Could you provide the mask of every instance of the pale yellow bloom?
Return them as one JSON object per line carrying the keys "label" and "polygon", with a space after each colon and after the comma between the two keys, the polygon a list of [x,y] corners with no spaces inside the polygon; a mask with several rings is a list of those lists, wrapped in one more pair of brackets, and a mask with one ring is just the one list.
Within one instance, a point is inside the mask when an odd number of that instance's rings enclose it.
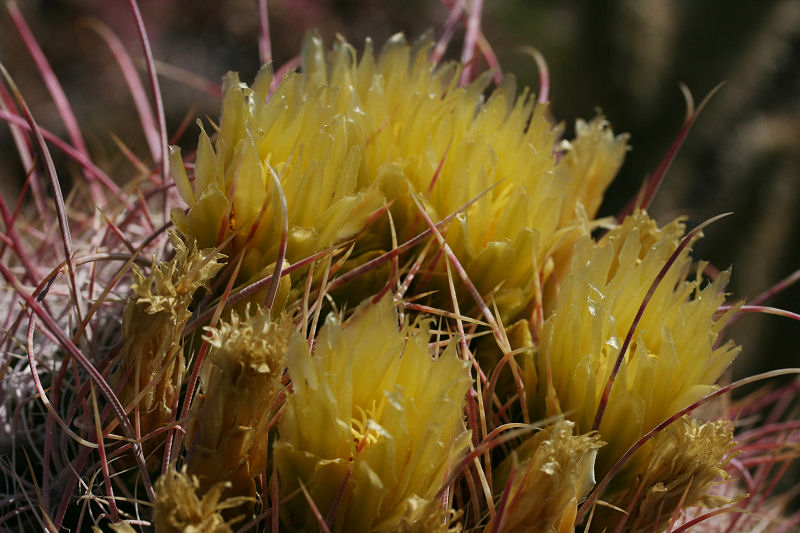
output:
{"label": "pale yellow bloom", "polygon": [[[345,325],[331,316],[317,337],[313,357],[304,338],[297,334],[290,343],[288,367],[293,387],[279,423],[279,438],[273,448],[284,496],[304,485],[323,518],[332,513],[332,531],[393,531],[425,520],[438,502],[435,498],[451,469],[464,453],[469,437],[463,422],[464,396],[471,383],[467,363],[458,359],[453,348],[433,358],[428,348],[429,330],[423,325],[399,328],[390,298],[375,304],[364,304]],[[286,518],[293,527],[317,531],[318,527],[301,492],[286,504]]]}
{"label": "pale yellow bloom", "polygon": [[[560,288],[555,306],[545,324],[537,351],[527,359],[525,369],[529,408],[533,416],[544,417],[562,413],[576,422],[579,434],[591,429],[602,393],[635,315],[656,275],[677,247],[683,232],[683,225],[676,221],[660,229],[644,212],[636,212],[595,244],[588,236],[577,241],[570,273]],[[723,290],[728,278],[727,272],[703,287],[698,281],[685,280],[692,267],[688,246],[673,264],[649,302],[627,351],[599,428],[600,437],[609,444],[599,451],[598,470],[602,476],[638,438],[674,413],[715,389],[715,382],[740,350],[730,342],[716,346],[720,332],[730,315],[716,313],[725,298]]]}
{"label": "pale yellow bloom", "polygon": [[[190,185],[178,151],[174,149],[171,159],[172,170],[182,196],[190,208],[187,214],[177,209],[172,212],[173,222],[183,233],[196,239],[204,246],[216,246],[232,236],[232,240],[223,250],[231,259],[244,252],[240,276],[243,281],[265,273],[265,269],[276,261],[282,232],[280,195],[272,175],[277,176],[287,203],[289,227],[287,257],[291,263],[353,235],[363,227],[370,213],[380,207],[384,197],[374,188],[363,187],[358,178],[363,152],[364,141],[354,124],[330,105],[331,96],[324,93],[309,95],[302,90],[302,75],[293,74],[286,78],[270,100],[266,101],[272,74],[268,66],[260,71],[252,90],[241,84],[234,73],[225,77],[222,119],[218,136],[214,146],[203,130],[199,139],[194,184]],[[338,93],[331,87],[328,93]]]}
{"label": "pale yellow bloom", "polygon": [[[587,124],[579,121],[578,137],[571,146],[565,144],[565,156],[557,163],[555,149],[561,131],[549,121],[547,104],[537,105],[526,90],[518,98],[512,77],[484,101],[482,94],[489,82],[488,73],[466,88],[456,86],[463,65],[452,63],[435,68],[427,57],[433,42],[424,39],[411,48],[400,35],[388,41],[380,55],[374,59],[369,41],[361,61],[356,64],[352,47],[340,42],[334,48],[332,58],[326,65],[319,40],[308,41],[305,66],[311,72],[311,83],[351,88],[361,114],[355,117],[369,134],[365,152],[365,174],[378,183],[387,198],[397,200],[391,212],[403,238],[424,230],[410,194],[420,198],[435,222],[454,212],[485,191],[492,190],[450,224],[446,230],[448,242],[482,294],[492,294],[504,316],[514,316],[536,296],[536,275],[546,278],[552,269],[549,260],[577,224],[595,215],[602,194],[621,164],[626,148],[625,137],[614,137],[602,118]],[[443,282],[445,272],[441,261],[437,278]],[[579,208],[578,202],[589,199],[588,205]]]}

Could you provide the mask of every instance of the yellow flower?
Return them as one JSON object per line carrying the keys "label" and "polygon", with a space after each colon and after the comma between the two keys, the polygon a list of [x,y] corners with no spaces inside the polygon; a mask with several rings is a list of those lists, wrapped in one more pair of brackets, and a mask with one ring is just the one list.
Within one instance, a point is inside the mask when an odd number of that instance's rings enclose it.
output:
{"label": "yellow flower", "polygon": [[374,188],[364,187],[359,178],[364,141],[355,125],[331,105],[340,91],[333,87],[308,96],[303,90],[303,76],[294,73],[284,79],[276,93],[266,102],[272,74],[268,66],[260,71],[252,89],[240,83],[235,73],[225,77],[222,119],[214,147],[205,131],[200,134],[193,186],[189,183],[178,149],[173,150],[170,158],[173,175],[182,197],[189,207],[188,213],[175,209],[172,214],[173,222],[183,233],[196,239],[204,246],[215,246],[233,237],[223,251],[231,258],[244,253],[239,279],[246,282],[277,260],[282,236],[281,194],[287,202],[288,235],[287,258],[295,262],[356,233],[363,227],[369,214],[381,205],[384,197]]}
{"label": "yellow flower", "polygon": [[[393,531],[425,520],[439,502],[435,498],[449,472],[464,452],[469,439],[462,416],[466,393],[471,383],[467,363],[458,359],[452,347],[433,358],[428,348],[429,330],[423,325],[399,328],[390,298],[375,305],[365,304],[345,325],[331,316],[317,337],[313,357],[304,338],[296,334],[289,346],[288,367],[293,386],[279,424],[279,438],[273,447],[283,494],[291,494],[303,485],[323,517],[332,516],[331,531]],[[302,493],[287,503],[287,516],[292,528],[318,529]]]}
{"label": "yellow flower", "polygon": [[[139,425],[142,437],[169,422],[186,369],[183,353],[182,332],[192,313],[188,308],[199,287],[205,287],[222,266],[219,260],[223,257],[212,249],[198,250],[196,246],[189,247],[172,231],[170,237],[176,255],[168,262],[157,263],[154,258],[151,274],[147,277],[134,265],[134,280],[131,284],[132,295],[127,303],[123,317],[124,344],[119,353],[119,363],[112,380],[119,388],[118,394],[123,407],[135,402],[139,412]],[[154,448],[156,441],[145,441],[146,453]]]}
{"label": "yellow flower", "polygon": [[499,467],[495,483],[497,493],[506,490],[503,495],[504,505],[483,531],[545,533],[570,533],[574,531],[577,506],[595,484],[594,463],[597,451],[603,444],[597,435],[573,435],[575,423],[561,420],[530,437],[509,456]]}
{"label": "yellow flower", "polygon": [[[632,215],[596,243],[586,236],[576,243],[570,273],[560,288],[555,306],[545,324],[537,351],[526,360],[525,375],[531,416],[545,417],[562,413],[576,422],[579,434],[591,430],[602,394],[635,316],[657,274],[676,249],[683,233],[683,225],[677,221],[661,228],[642,211]],[[608,443],[598,454],[598,473],[603,476],[636,440],[671,415],[715,389],[714,383],[740,350],[730,342],[717,346],[718,337],[731,313],[718,314],[717,310],[724,300],[723,289],[728,279],[728,272],[702,287],[700,281],[703,264],[697,269],[697,280],[686,280],[692,266],[688,247],[681,252],[652,296],[636,329],[613,387],[599,430],[601,438]]]}
{"label": "yellow flower", "polygon": [[[418,197],[436,222],[485,192],[490,191],[452,222],[447,230],[447,239],[483,295],[492,294],[506,317],[520,313],[553,270],[552,257],[560,250],[568,257],[575,231],[585,231],[586,221],[594,217],[605,189],[621,164],[626,148],[625,137],[614,137],[603,118],[577,124],[577,139],[560,145],[561,160],[555,155],[561,131],[548,120],[548,105],[537,104],[527,90],[518,98],[512,77],[484,101],[488,74],[467,87],[458,87],[462,64],[434,65],[428,57],[433,43],[428,37],[410,47],[402,36],[394,36],[376,58],[369,40],[359,61],[353,48],[341,39],[327,55],[319,38],[311,36],[304,45],[302,73],[288,74],[268,98],[272,74],[268,67],[261,70],[250,90],[232,74],[226,78],[222,120],[214,147],[204,132],[200,138],[194,184],[190,184],[177,152],[172,153],[173,173],[189,212],[173,211],[175,225],[207,247],[235,234],[225,253],[232,257],[244,249],[244,279],[276,261],[281,232],[278,191],[269,174],[275,170],[288,206],[289,237],[287,255],[291,263],[360,231],[371,213],[384,202],[392,202],[391,213],[402,241],[425,229],[411,196]],[[357,254],[392,247],[386,217],[382,218],[357,243]],[[435,268],[434,283],[441,288],[446,274],[442,260]]]}
{"label": "yellow flower", "polygon": [[[403,239],[423,230],[411,194],[421,199],[435,222],[454,212],[485,191],[492,189],[447,227],[447,240],[482,295],[493,294],[498,306],[507,317],[520,313],[535,295],[536,275],[546,277],[549,259],[579,219],[578,201],[589,200],[584,218],[594,216],[604,190],[620,166],[626,149],[625,137],[614,138],[603,119],[578,124],[578,140],[564,146],[566,156],[559,162],[554,154],[561,130],[549,121],[547,105],[536,105],[527,90],[518,98],[513,77],[484,100],[482,95],[489,81],[488,72],[468,87],[457,87],[462,65],[454,62],[436,68],[428,58],[433,43],[425,38],[411,48],[400,35],[392,37],[375,60],[369,40],[361,61],[356,63],[353,48],[339,41],[327,63],[319,39],[308,40],[304,66],[313,85],[352,87],[350,98],[361,112],[354,117],[368,133],[363,168],[370,180],[376,181],[388,199],[396,200],[391,211]],[[446,273],[440,261],[437,275],[442,281]]]}
{"label": "yellow flower", "polygon": [[188,473],[198,477],[202,488],[206,489],[222,481],[230,481],[231,488],[226,494],[251,497],[257,495],[254,479],[265,472],[268,452],[268,423],[275,413],[273,407],[285,364],[287,345],[293,329],[289,320],[273,321],[266,310],[260,309],[251,316],[248,311],[240,318],[236,313],[216,328],[208,328],[211,349],[203,371],[203,382],[205,394],[192,405],[186,438]]}

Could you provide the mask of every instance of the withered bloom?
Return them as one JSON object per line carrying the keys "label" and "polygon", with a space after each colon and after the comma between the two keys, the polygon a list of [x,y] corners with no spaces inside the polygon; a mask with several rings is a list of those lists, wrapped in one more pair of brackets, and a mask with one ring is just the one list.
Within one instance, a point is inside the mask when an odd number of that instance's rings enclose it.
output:
{"label": "withered bloom", "polygon": [[[120,402],[136,414],[136,422],[143,437],[169,422],[186,372],[182,337],[184,329],[192,313],[189,307],[198,289],[206,286],[222,266],[221,256],[212,249],[199,249],[193,245],[189,248],[174,232],[169,234],[176,254],[169,262],[159,262],[154,259],[150,275],[146,276],[134,265],[134,280],[131,285],[132,294],[127,303],[123,317],[124,344],[119,353],[117,367],[111,381],[117,384]],[[161,440],[146,439],[143,443],[146,452],[152,451]],[[161,461],[152,460],[154,467]]]}

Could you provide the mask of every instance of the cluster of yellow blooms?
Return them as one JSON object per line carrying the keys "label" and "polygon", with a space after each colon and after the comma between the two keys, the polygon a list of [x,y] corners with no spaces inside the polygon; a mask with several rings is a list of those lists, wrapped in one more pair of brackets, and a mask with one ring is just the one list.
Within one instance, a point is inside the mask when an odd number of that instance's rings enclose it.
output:
{"label": "cluster of yellow blooms", "polygon": [[[162,530],[225,530],[243,518],[277,520],[289,531],[443,531],[456,530],[570,532],[582,518],[578,505],[637,440],[678,411],[712,391],[738,350],[718,338],[731,313],[719,313],[727,274],[705,284],[686,247],[678,250],[685,231],[680,220],[661,227],[640,209],[619,223],[596,217],[605,190],[618,171],[627,148],[625,136],[615,136],[602,116],[576,125],[576,138],[566,141],[542,104],[508,78],[487,96],[488,73],[461,87],[461,63],[432,64],[430,38],[411,45],[394,36],[376,57],[368,41],[360,60],[352,46],[340,40],[329,53],[314,35],[306,40],[301,73],[290,73],[274,86],[271,67],[263,67],[250,88],[231,73],[226,77],[221,121],[212,137],[202,130],[192,178],[176,149],[171,154],[172,172],[187,209],[173,210],[173,222],[192,249],[175,239],[176,258],[153,269],[158,280],[145,298],[140,275],[125,317],[126,345],[117,370],[128,404],[136,399],[152,419],[143,435],[174,421],[175,396],[198,351],[209,350],[199,370],[200,390],[188,410],[180,464],[159,479],[154,520]],[[654,531],[663,528],[678,508],[722,503],[708,493],[733,455],[732,432],[725,424],[682,417],[637,450],[601,496],[606,505],[593,513],[592,530]],[[181,332],[194,309],[220,299],[226,282],[236,290],[321,251],[326,267],[305,266],[284,275],[284,296],[270,310],[255,307],[220,313],[203,341],[182,339]],[[396,258],[392,270],[369,271],[330,294],[330,278],[381,257]],[[429,228],[426,218],[438,225],[449,251],[434,253],[436,240],[392,251]],[[169,307],[154,305],[157,289],[164,291]],[[650,295],[651,284],[670,260],[672,264]],[[216,275],[215,283],[209,296],[197,291]],[[452,266],[466,273],[467,283],[451,275]],[[500,371],[514,376],[489,387]],[[489,321],[495,342],[483,337]],[[318,329],[316,317],[329,314]]]}

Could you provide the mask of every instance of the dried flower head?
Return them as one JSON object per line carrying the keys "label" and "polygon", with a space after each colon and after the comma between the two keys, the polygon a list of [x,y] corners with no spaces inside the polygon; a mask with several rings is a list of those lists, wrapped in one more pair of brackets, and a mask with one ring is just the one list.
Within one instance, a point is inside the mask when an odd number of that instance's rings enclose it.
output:
{"label": "dried flower head", "polygon": [[118,357],[119,362],[113,378],[119,389],[118,395],[123,406],[135,408],[138,412],[141,434],[145,435],[169,422],[185,372],[182,336],[183,330],[191,315],[189,306],[198,288],[205,287],[222,266],[219,260],[223,257],[212,249],[188,248],[175,232],[169,234],[176,254],[169,262],[157,262],[154,258],[151,274],[147,277],[134,265],[134,280],[131,284],[132,295],[127,303],[123,317],[124,342]]}
{"label": "dried flower head", "polygon": [[[344,325],[331,316],[317,337],[313,357],[305,339],[297,334],[290,343],[288,366],[294,389],[288,398],[279,425],[279,438],[273,447],[283,493],[290,494],[303,484],[315,506],[330,522],[331,531],[390,531],[427,519],[451,467],[462,456],[470,435],[465,429],[462,413],[470,380],[466,362],[459,360],[452,348],[433,358],[428,348],[429,330],[423,325],[399,328],[390,298],[375,304],[366,304]],[[286,504],[287,517],[292,527],[316,527],[316,522],[301,494]]]}
{"label": "dried flower head", "polygon": [[232,533],[231,525],[243,517],[226,520],[222,514],[226,510],[236,508],[246,502],[249,498],[238,497],[222,499],[222,494],[228,483],[219,483],[204,492],[203,497],[198,497],[199,484],[197,478],[189,475],[184,471],[169,470],[156,481],[153,520],[155,530],[161,533]]}
{"label": "dried flower head", "polygon": [[603,513],[597,525],[604,524],[611,530],[620,520],[624,522],[623,532],[644,533],[662,529],[678,509],[687,509],[694,506],[717,507],[731,501],[723,497],[710,494],[712,488],[728,477],[724,469],[735,454],[732,450],[734,444],[732,427],[725,421],[703,423],[689,417],[682,417],[654,438],[653,445],[642,470],[624,492],[612,501],[618,507],[629,511],[624,517],[619,511],[608,510]]}
{"label": "dried flower head", "polygon": [[500,465],[495,482],[498,488],[497,493],[503,492],[502,505],[484,531],[510,532],[523,531],[533,533],[568,533],[574,531],[577,506],[595,483],[594,466],[597,450],[604,444],[596,434],[574,435],[575,423],[565,420],[561,420],[530,437],[520,446]]}
{"label": "dried flower head", "polygon": [[216,328],[207,328],[209,342],[212,346],[204,371],[204,394],[192,405],[185,443],[188,449],[186,464],[190,474],[199,477],[201,488],[206,489],[222,481],[229,481],[232,487],[226,494],[251,497],[257,495],[254,479],[265,472],[268,452],[268,423],[275,412],[274,405],[285,363],[288,341],[293,329],[290,321],[284,317],[274,322],[267,310],[259,309],[251,315],[248,310],[241,318],[233,312],[230,320],[222,323]]}
{"label": "dried flower head", "polygon": [[[579,433],[591,430],[602,394],[635,316],[656,276],[676,249],[683,232],[683,225],[677,221],[661,228],[641,210],[596,242],[586,236],[577,242],[569,275],[561,285],[555,305],[544,326],[538,351],[529,359],[525,369],[530,411],[542,417],[563,413],[576,422]],[[731,342],[717,346],[718,337],[731,313],[718,314],[728,273],[724,273],[711,283],[701,287],[702,264],[695,280],[686,280],[692,263],[687,246],[679,255],[653,294],[637,326],[610,395],[599,429],[600,437],[609,444],[598,453],[598,472],[603,476],[636,440],[671,415],[715,389],[715,382],[740,350]]]}

